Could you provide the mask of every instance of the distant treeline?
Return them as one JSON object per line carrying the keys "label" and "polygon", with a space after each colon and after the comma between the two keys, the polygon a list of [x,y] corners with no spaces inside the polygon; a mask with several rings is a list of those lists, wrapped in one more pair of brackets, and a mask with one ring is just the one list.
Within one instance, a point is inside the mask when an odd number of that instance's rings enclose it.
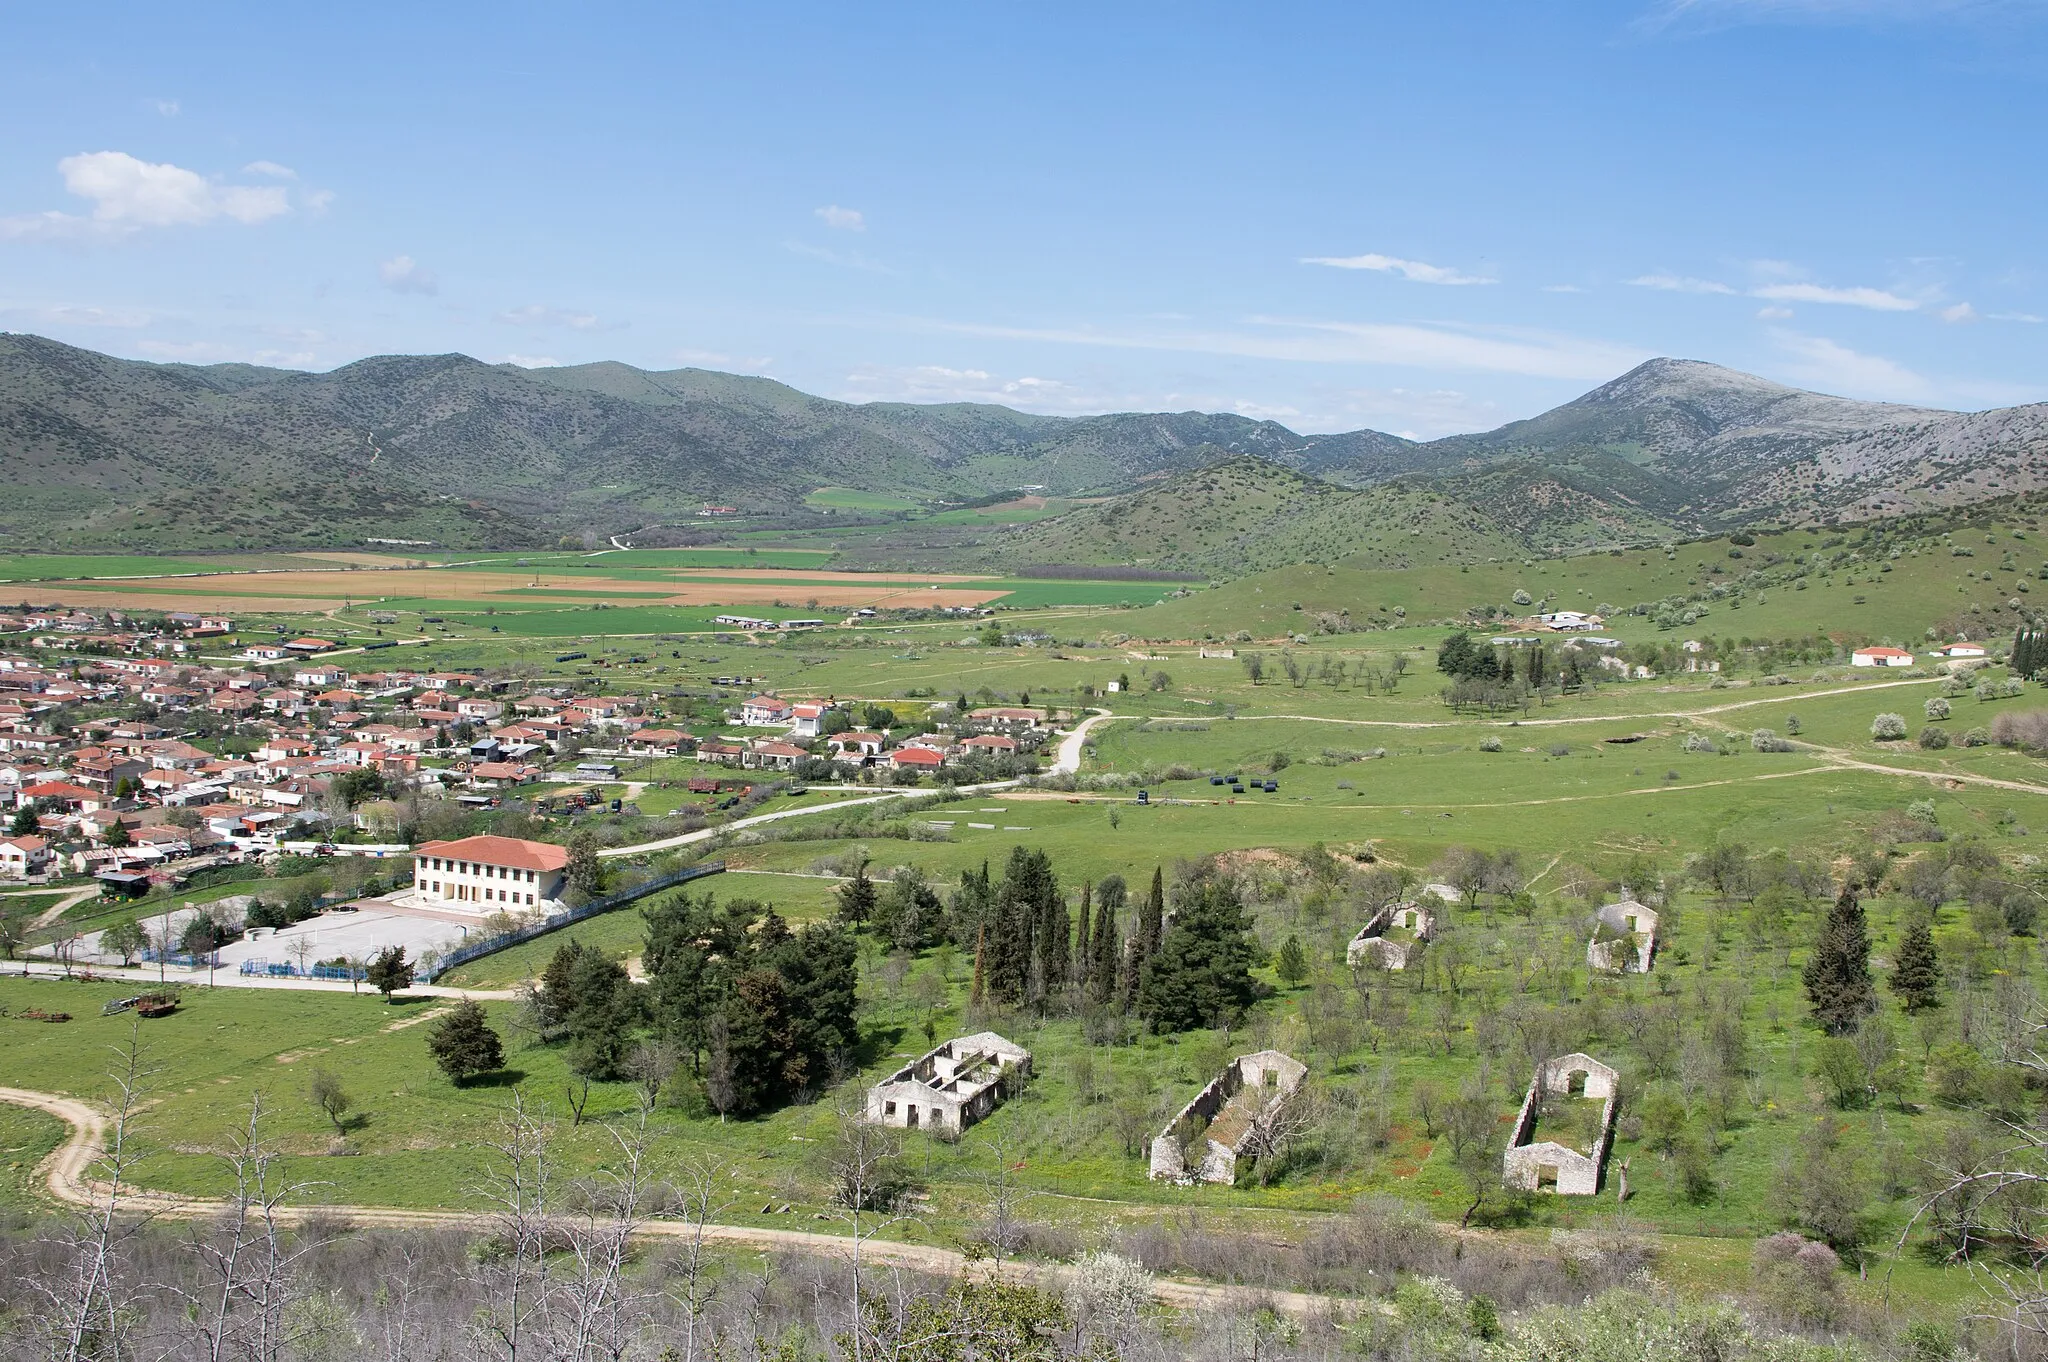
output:
{"label": "distant treeline", "polygon": [[1117,565],[1034,563],[1022,565],[1015,573],[1019,578],[1130,581],[1206,581],[1204,574]]}

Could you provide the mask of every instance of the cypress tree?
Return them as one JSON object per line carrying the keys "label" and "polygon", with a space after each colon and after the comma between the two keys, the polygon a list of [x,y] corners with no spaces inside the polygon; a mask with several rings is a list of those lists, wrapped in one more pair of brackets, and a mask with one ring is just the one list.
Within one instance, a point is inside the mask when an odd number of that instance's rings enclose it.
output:
{"label": "cypress tree", "polygon": [[1853,1032],[1875,1004],[1874,986],[1869,970],[1869,943],[1865,917],[1853,885],[1845,887],[1823,925],[1802,976],[1815,1019],[1833,1036]]}
{"label": "cypress tree", "polygon": [[985,992],[984,956],[987,932],[986,924],[977,931],[973,977],[970,996],[970,1006],[978,1010],[983,1005]]}
{"label": "cypress tree", "polygon": [[1902,936],[1888,984],[1908,1013],[1921,1011],[1939,1005],[1940,971],[1938,957],[1927,916],[1916,916]]}
{"label": "cypress tree", "polygon": [[1089,996],[1096,1004],[1106,1004],[1119,995],[1121,958],[1119,919],[1126,900],[1126,886],[1121,876],[1111,875],[1101,881],[1090,950],[1092,962]]}
{"label": "cypress tree", "polygon": [[1084,881],[1080,891],[1075,935],[1073,982],[1085,992],[1090,982],[1093,964],[1091,910],[1092,882]]}
{"label": "cypress tree", "polygon": [[1163,885],[1163,872],[1156,866],[1149,893],[1140,917],[1138,947],[1144,958],[1148,959],[1157,954],[1163,937],[1165,900]]}

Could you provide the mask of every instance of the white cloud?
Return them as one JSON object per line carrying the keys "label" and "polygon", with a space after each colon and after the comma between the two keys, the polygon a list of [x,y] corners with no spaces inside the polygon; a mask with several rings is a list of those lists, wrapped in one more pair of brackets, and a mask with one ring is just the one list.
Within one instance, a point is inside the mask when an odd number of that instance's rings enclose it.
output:
{"label": "white cloud", "polygon": [[1667,274],[1649,274],[1625,281],[1632,286],[1665,291],[1695,294],[1718,294],[1733,295],[1738,291],[1721,282]]}
{"label": "white cloud", "polygon": [[377,273],[384,287],[400,294],[432,295],[438,292],[438,278],[418,264],[411,256],[402,254],[380,262]]}
{"label": "white cloud", "polygon": [[516,354],[506,354],[499,362],[523,368],[561,367],[562,361],[553,357]]}
{"label": "white cloud", "polygon": [[76,154],[57,162],[67,191],[94,204],[87,218],[54,211],[0,219],[0,236],[21,239],[109,239],[125,236],[145,228],[203,225],[224,218],[250,226],[291,212],[287,190],[280,186],[245,186],[221,184],[174,164],[145,162],[124,152],[106,151]]}
{"label": "white cloud", "polygon": [[1255,316],[1248,321],[1256,330],[1099,331],[1087,328],[1029,327],[924,320],[918,325],[940,331],[997,338],[1036,340],[1092,347],[1199,353],[1324,364],[1381,364],[1410,367],[1508,373],[1539,377],[1605,381],[1654,356],[1634,347],[1544,332],[1502,328],[1483,330],[1409,324],[1355,323]]}
{"label": "white cloud", "polygon": [[37,326],[110,328],[133,329],[148,325],[154,319],[147,311],[131,308],[104,308],[96,306],[59,304],[44,306],[0,306],[0,318],[20,321]]}
{"label": "white cloud", "polygon": [[1900,312],[1920,310],[1921,303],[1885,290],[1868,287],[1830,287],[1809,283],[1782,283],[1762,286],[1751,290],[1751,296],[1767,300],[1851,306],[1880,311]]}
{"label": "white cloud", "polygon": [[1758,310],[1757,317],[1766,320],[1782,320],[1791,318],[1794,314],[1793,309],[1777,305],[1768,305]]}
{"label": "white cloud", "polygon": [[842,207],[836,204],[831,204],[814,210],[814,214],[828,227],[837,230],[860,232],[865,230],[864,215],[861,211]]}
{"label": "white cloud", "polygon": [[1549,293],[1570,294],[1577,294],[1586,292],[1585,288],[1570,284],[1555,284],[1542,286],[1541,291]]}
{"label": "white cloud", "polygon": [[497,320],[508,325],[535,327],[556,327],[584,331],[606,329],[595,315],[575,312],[539,305],[531,305],[498,313]]}
{"label": "white cloud", "polygon": [[180,101],[173,99],[159,99],[152,102],[155,111],[162,117],[171,118],[177,117],[181,111]]}
{"label": "white cloud", "polygon": [[294,170],[276,162],[265,160],[258,160],[243,166],[243,173],[264,176],[277,179],[295,180],[299,177]]}
{"label": "white cloud", "polygon": [[2034,8],[2034,0],[1661,0],[1635,26],[1643,30],[1724,28],[1749,23],[1901,23],[1930,21],[1947,18],[1972,19],[2003,11],[2025,11]]}
{"label": "white cloud", "polygon": [[892,270],[878,262],[857,252],[842,252],[798,241],[785,241],[784,247],[794,253],[842,267],[883,274],[894,274]]}
{"label": "white cloud", "polygon": [[190,341],[147,340],[139,343],[136,348],[144,353],[166,361],[196,364],[236,362],[283,368],[310,368],[317,359],[311,352],[262,349],[251,351],[219,342],[198,340]]}
{"label": "white cloud", "polygon": [[2011,312],[2013,313],[2002,313],[1986,314],[1989,320],[2022,322],[2023,323],[2038,324],[2044,321],[2043,317],[2032,314]]}
{"label": "white cloud", "polygon": [[1952,323],[1966,323],[1981,320],[1981,316],[1969,302],[1965,301],[1940,309],[1938,315],[1945,321]]}
{"label": "white cloud", "polygon": [[1890,359],[1858,352],[1827,338],[1780,330],[1772,336],[1778,346],[1797,361],[1790,372],[1802,383],[1828,392],[1893,401],[1923,401],[1933,392],[1928,380]]}
{"label": "white cloud", "polygon": [[1395,273],[1412,282],[1454,286],[1491,284],[1498,281],[1490,277],[1468,274],[1455,269],[1373,253],[1346,257],[1304,257],[1300,263],[1343,269]]}
{"label": "white cloud", "polygon": [[336,192],[326,189],[306,191],[302,196],[302,201],[307,211],[315,216],[323,215],[335,200]]}

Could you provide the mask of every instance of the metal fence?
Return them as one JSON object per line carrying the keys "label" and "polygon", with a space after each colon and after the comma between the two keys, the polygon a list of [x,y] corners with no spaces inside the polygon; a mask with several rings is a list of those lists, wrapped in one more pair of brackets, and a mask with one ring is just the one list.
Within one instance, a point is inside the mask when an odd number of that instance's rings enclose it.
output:
{"label": "metal fence", "polygon": [[362,981],[368,977],[364,968],[323,964],[301,967],[289,962],[271,961],[259,958],[243,959],[238,970],[239,975],[282,978],[306,978],[319,980]]}
{"label": "metal fence", "polygon": [[689,881],[724,872],[723,860],[699,864],[555,914],[523,928],[460,947],[442,956],[429,968],[422,968],[418,973],[422,982],[430,983],[448,970]]}

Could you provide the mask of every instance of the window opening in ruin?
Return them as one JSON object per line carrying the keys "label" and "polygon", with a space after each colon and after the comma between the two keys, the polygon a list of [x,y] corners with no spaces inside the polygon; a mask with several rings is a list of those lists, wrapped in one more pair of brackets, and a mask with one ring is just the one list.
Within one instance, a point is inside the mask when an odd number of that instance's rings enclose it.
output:
{"label": "window opening in ruin", "polygon": [[1537,1186],[1538,1190],[1555,1190],[1559,1179],[1559,1167],[1555,1165],[1539,1165],[1538,1169]]}
{"label": "window opening in ruin", "polygon": [[914,1105],[907,1107],[907,1125],[912,1128],[919,1127],[919,1109]]}
{"label": "window opening in ruin", "polygon": [[1573,1071],[1568,1078],[1568,1095],[1575,1097],[1584,1097],[1588,1075],[1586,1071]]}

